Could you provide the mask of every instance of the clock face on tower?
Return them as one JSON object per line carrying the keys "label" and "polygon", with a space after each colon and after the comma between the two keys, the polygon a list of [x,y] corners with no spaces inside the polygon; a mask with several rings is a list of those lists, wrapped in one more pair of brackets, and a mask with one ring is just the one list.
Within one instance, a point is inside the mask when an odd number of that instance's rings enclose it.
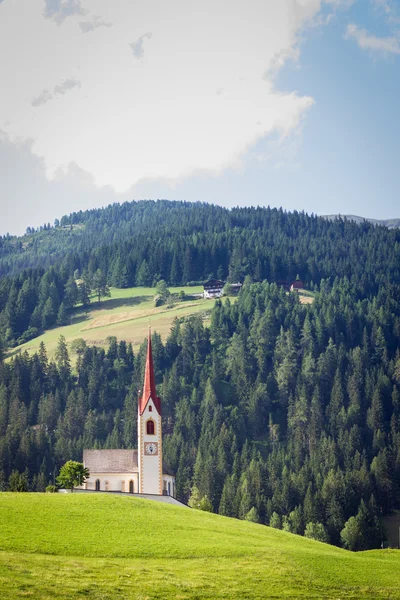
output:
{"label": "clock face on tower", "polygon": [[158,443],[154,442],[149,442],[151,443],[145,443],[144,448],[146,456],[147,455],[158,455]]}

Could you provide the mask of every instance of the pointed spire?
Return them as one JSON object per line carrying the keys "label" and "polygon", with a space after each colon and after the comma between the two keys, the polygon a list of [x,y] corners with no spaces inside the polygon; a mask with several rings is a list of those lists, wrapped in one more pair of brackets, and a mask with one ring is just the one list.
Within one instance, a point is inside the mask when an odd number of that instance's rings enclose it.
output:
{"label": "pointed spire", "polygon": [[143,393],[139,401],[139,414],[142,414],[150,398],[152,399],[159,414],[161,414],[161,405],[160,398],[157,396],[152,353],[151,332],[151,328],[149,327],[147,352],[144,382]]}

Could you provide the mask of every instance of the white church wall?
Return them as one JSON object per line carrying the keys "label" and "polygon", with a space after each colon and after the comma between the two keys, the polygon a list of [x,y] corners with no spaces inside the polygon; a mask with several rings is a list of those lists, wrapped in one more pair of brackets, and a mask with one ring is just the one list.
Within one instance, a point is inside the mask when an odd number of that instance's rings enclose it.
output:
{"label": "white church wall", "polygon": [[134,494],[139,492],[139,473],[94,473],[90,473],[90,477],[85,484],[85,489],[92,490],[96,490],[96,480],[100,480],[100,491],[116,491],[129,492],[130,490],[129,483],[132,479],[134,488],[133,490]]}
{"label": "white church wall", "polygon": [[[141,492],[147,494],[162,494],[162,430],[161,417],[158,413],[153,401],[150,398],[145,409],[139,417],[139,446],[138,450],[139,458],[139,468],[141,480]],[[153,443],[157,444],[157,454],[153,455],[149,455],[145,453],[145,448],[148,443]],[[155,428],[155,434],[147,434],[147,420],[154,420]]]}
{"label": "white church wall", "polygon": [[175,497],[175,478],[172,476],[165,474],[163,474],[163,495],[169,495]]}

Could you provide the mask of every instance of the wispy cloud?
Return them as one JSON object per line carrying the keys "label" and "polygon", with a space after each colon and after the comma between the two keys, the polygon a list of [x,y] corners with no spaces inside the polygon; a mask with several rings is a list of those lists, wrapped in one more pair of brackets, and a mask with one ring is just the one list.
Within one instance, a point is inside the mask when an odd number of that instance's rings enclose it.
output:
{"label": "wispy cloud", "polygon": [[90,21],[83,21],[79,23],[79,26],[83,34],[94,31],[96,29],[101,27],[105,27],[107,28],[112,27],[112,23],[101,20],[99,16],[94,16],[92,20]]}
{"label": "wispy cloud", "polygon": [[60,84],[55,86],[54,91],[54,95],[63,95],[72,89],[76,87],[81,87],[81,82],[75,78],[69,78],[65,80]]}
{"label": "wispy cloud", "polygon": [[36,97],[30,102],[33,107],[38,107],[44,105],[55,97],[59,95],[65,95],[69,91],[76,87],[81,88],[81,82],[75,78],[68,78],[61,83],[55,86],[53,90],[53,95],[49,90],[45,89],[42,91],[40,95]]}
{"label": "wispy cloud", "polygon": [[52,94],[46,89],[44,89],[39,96],[35,97],[31,102],[32,107],[37,107],[41,106],[45,104],[50,100],[52,99]]}
{"label": "wispy cloud", "polygon": [[74,15],[85,15],[87,11],[84,10],[81,5],[81,0],[45,0],[45,8],[43,14],[45,18],[54,20],[58,25],[62,24],[67,17]]}
{"label": "wispy cloud", "polygon": [[130,44],[133,54],[137,59],[141,59],[144,55],[144,50],[143,46],[145,38],[149,39],[153,36],[151,32],[147,32],[141,36],[134,42]]}
{"label": "wispy cloud", "polygon": [[394,24],[396,25],[400,23],[399,5],[391,0],[371,0],[373,5],[379,12],[383,12],[389,24]]}
{"label": "wispy cloud", "polygon": [[392,12],[393,8],[393,7],[392,3],[387,0],[371,0],[373,5],[378,9],[383,10],[386,14],[390,14]]}
{"label": "wispy cloud", "polygon": [[382,37],[378,37],[370,33],[354,24],[349,24],[347,27],[345,37],[347,38],[354,39],[358,44],[360,48],[383,54],[400,54],[400,45],[399,40],[396,36]]}

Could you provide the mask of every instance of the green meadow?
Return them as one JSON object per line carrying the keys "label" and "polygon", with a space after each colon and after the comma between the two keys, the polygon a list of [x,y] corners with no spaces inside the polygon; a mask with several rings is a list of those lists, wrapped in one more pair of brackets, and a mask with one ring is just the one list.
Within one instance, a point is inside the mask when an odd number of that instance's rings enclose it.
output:
{"label": "green meadow", "polygon": [[176,300],[171,308],[165,305],[158,307],[154,307],[155,288],[138,287],[124,289],[110,288],[111,297],[102,299],[100,305],[94,297],[91,304],[86,308],[77,307],[68,317],[69,324],[51,329],[38,337],[15,348],[8,354],[11,355],[27,350],[30,354],[38,350],[40,342],[44,342],[48,352],[49,358],[53,358],[59,337],[63,335],[69,345],[74,339],[83,338],[88,344],[103,346],[107,344],[107,338],[113,336],[131,343],[135,346],[139,346],[147,334],[149,323],[165,340],[170,330],[174,317],[186,317],[193,314],[204,313],[205,317],[215,303],[211,300],[205,300],[201,298],[191,298],[189,294],[195,294],[203,291],[202,286],[185,287],[169,288],[172,293],[179,293],[182,289],[187,297],[182,300]]}
{"label": "green meadow", "polygon": [[329,599],[400,598],[400,552],[391,550],[354,553],[260,525],[142,499],[104,494],[22,494],[0,493],[0,599],[28,598],[45,600],[57,598],[128,599],[199,599],[308,598]]}

